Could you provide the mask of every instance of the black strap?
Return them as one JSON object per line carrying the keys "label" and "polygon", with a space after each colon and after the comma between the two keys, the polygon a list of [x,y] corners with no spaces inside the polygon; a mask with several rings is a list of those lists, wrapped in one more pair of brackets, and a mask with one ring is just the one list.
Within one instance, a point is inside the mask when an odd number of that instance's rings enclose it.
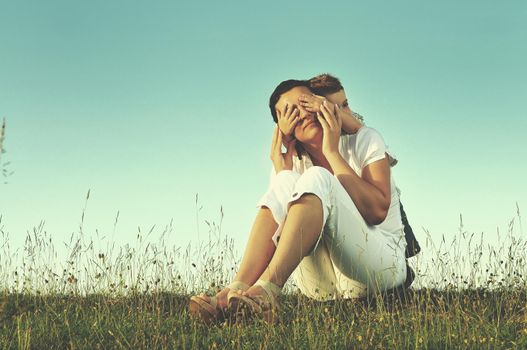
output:
{"label": "black strap", "polygon": [[403,208],[402,202],[400,206],[401,217],[404,228],[405,238],[407,243],[406,252],[405,251],[406,258],[412,257],[419,253],[421,250],[420,246],[418,242],[408,221],[407,216]]}

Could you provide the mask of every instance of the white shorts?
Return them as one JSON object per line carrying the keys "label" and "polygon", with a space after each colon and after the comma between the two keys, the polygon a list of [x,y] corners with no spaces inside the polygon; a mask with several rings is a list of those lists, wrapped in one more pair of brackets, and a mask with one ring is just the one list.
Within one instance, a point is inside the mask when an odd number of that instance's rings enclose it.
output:
{"label": "white shorts", "polygon": [[406,244],[403,231],[392,233],[366,223],[347,192],[335,176],[323,167],[312,166],[302,174],[289,170],[282,171],[274,177],[268,190],[258,203],[258,207],[264,206],[270,209],[275,220],[279,226],[272,239],[277,246],[287,213],[288,205],[307,193],[313,194],[321,199],[323,210],[323,228],[313,250],[301,262],[293,273],[294,281],[304,295],[319,300],[326,300],[338,298],[354,298],[396,287],[404,283],[406,276],[405,248]]}

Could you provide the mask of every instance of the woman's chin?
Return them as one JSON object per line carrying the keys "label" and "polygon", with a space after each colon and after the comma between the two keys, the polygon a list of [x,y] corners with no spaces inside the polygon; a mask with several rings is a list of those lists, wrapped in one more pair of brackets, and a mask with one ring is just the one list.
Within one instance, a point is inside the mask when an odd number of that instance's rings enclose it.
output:
{"label": "woman's chin", "polygon": [[307,127],[309,128],[303,132],[302,135],[297,135],[297,140],[301,142],[302,143],[311,143],[311,144],[315,143],[322,142],[323,135],[323,131],[322,128],[311,127]]}

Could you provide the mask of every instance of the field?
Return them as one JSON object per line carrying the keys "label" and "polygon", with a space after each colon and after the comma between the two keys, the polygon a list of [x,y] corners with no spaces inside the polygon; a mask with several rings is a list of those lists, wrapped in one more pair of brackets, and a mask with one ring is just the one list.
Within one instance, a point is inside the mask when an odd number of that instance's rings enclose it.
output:
{"label": "field", "polygon": [[9,243],[9,234],[3,230],[0,219],[0,349],[105,349],[114,348],[137,349],[237,348],[298,349],[306,348],[323,349],[523,349],[527,348],[527,298],[525,256],[526,244],[522,237],[519,214],[510,224],[508,232],[498,246],[485,244],[484,235],[469,234],[460,224],[460,230],[452,241],[421,239],[424,251],[410,262],[418,276],[412,288],[403,295],[392,294],[364,300],[340,300],[329,302],[316,302],[299,295],[293,284],[288,284],[281,301],[280,321],[273,327],[258,321],[247,323],[222,323],[206,326],[190,318],[187,312],[188,297],[194,293],[213,292],[232,278],[239,259],[233,249],[233,241],[221,233],[221,223],[207,222],[209,229],[208,241],[198,246],[174,247],[168,244],[173,227],[169,224],[154,240],[154,229],[147,232],[138,232],[135,244],[118,247],[98,232],[90,235],[83,232],[82,221],[78,234],[72,235],[63,252],[57,252],[58,246],[41,225],[28,234],[24,250],[11,250]]}
{"label": "field", "polygon": [[240,348],[299,349],[304,348],[327,349],[361,348],[410,349],[441,349],[464,348],[480,349],[511,348],[527,348],[526,297],[525,292],[441,292],[430,290],[419,290],[412,293],[401,306],[392,301],[370,305],[364,302],[343,301],[327,303],[316,303],[299,296],[289,295],[283,298],[279,324],[273,327],[260,322],[230,325],[225,323],[207,327],[192,320],[186,312],[187,296],[174,293],[151,293],[120,297],[105,295],[75,296],[60,295],[36,296],[13,294],[3,296],[0,341],[1,349],[45,348],[50,349],[162,348]]}

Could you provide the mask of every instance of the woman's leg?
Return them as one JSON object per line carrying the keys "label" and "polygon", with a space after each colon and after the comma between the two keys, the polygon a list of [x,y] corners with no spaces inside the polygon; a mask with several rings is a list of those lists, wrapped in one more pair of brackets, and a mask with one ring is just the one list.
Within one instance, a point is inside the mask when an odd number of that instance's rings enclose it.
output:
{"label": "woman's leg", "polygon": [[[374,293],[393,288],[402,284],[406,278],[405,247],[404,233],[402,229],[398,238],[394,233],[385,231],[376,226],[372,226],[367,224],[346,191],[335,177],[331,199],[332,203],[331,214],[328,218],[329,227],[335,228],[324,232],[324,239],[328,247],[331,259],[335,267],[336,274],[339,278],[339,288],[341,293],[354,295],[353,291],[346,290],[358,282],[366,287],[366,293]],[[351,279],[354,283],[350,284]]]}
{"label": "woman's leg", "polygon": [[278,226],[273,217],[270,209],[266,207],[262,207],[258,212],[251,231],[239,269],[234,279],[236,281],[241,281],[249,285],[253,285],[260,276],[269,263],[275,251],[276,247],[271,238],[277,230]]}
{"label": "woman's leg", "polygon": [[[275,221],[270,210],[266,207],[262,207],[257,214],[251,230],[244,254],[238,271],[233,281],[239,281],[251,286],[260,276],[268,264],[275,251],[276,247],[271,238],[279,226]],[[225,308],[227,305],[227,295],[230,289],[226,287],[216,294],[219,308]]]}
{"label": "woman's leg", "polygon": [[321,201],[316,195],[310,194],[305,194],[293,203],[288,212],[277,249],[268,266],[259,279],[269,281],[281,287],[283,286],[293,271],[298,265],[302,259],[312,251],[321,233],[323,221],[323,214]]}
{"label": "woman's leg", "polygon": [[[244,254],[238,271],[233,281],[240,281],[251,286],[258,280],[262,273],[268,265],[276,249],[276,246],[272,238],[279,228],[279,223],[283,223],[286,215],[287,205],[296,182],[300,176],[298,173],[291,171],[282,171],[274,177],[268,190],[260,200],[258,204],[260,208],[257,214],[251,230]],[[219,306],[221,307],[227,306],[227,298],[228,288],[225,288],[217,294]]]}
{"label": "woman's leg", "polygon": [[337,286],[340,285],[337,273],[338,271],[334,269],[325,241],[322,238],[319,243],[312,253],[304,257],[298,266],[294,271],[292,277],[296,285],[302,294],[312,299],[323,301],[335,299],[338,294],[338,290]]}
{"label": "woman's leg", "polygon": [[[323,203],[329,195],[329,190],[330,183],[326,175],[332,176],[327,170],[319,167],[312,167],[305,172],[296,183],[294,191],[290,198],[287,213],[277,249],[267,268],[259,279],[263,281],[269,281],[280,287],[282,287],[303,258],[316,249],[328,212],[327,204]],[[250,296],[261,294],[263,290],[261,286],[255,285],[247,290],[246,294]],[[327,192],[322,196],[318,193]]]}

